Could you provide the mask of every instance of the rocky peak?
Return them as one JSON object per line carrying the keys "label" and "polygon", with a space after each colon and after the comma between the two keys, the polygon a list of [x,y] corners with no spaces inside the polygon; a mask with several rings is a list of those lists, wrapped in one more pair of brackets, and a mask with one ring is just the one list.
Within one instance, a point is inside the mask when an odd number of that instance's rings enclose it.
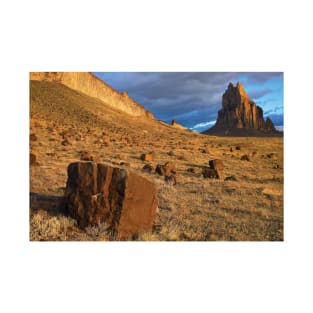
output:
{"label": "rocky peak", "polygon": [[268,118],[266,122],[264,121],[263,114],[263,110],[252,101],[245,90],[243,85],[238,81],[235,87],[231,82],[228,86],[222,97],[222,109],[218,112],[218,116],[217,121],[213,129],[219,130],[223,130],[227,132],[231,131],[233,129],[251,129],[269,132],[276,130],[271,120]]}

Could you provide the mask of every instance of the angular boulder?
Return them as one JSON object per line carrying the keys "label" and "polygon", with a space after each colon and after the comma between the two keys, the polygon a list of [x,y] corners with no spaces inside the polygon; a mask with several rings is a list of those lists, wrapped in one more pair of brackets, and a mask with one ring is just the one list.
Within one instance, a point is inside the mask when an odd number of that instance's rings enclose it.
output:
{"label": "angular boulder", "polygon": [[153,154],[151,153],[147,153],[149,154],[143,154],[141,155],[141,159],[142,161],[146,161],[149,162],[153,160]]}
{"label": "angular boulder", "polygon": [[202,174],[204,178],[215,178],[219,179],[220,177],[219,172],[217,170],[207,167],[203,167]]}
{"label": "angular boulder", "polygon": [[210,160],[209,163],[210,168],[214,169],[218,171],[222,171],[224,166],[222,160],[216,159],[212,160]]}
{"label": "angular boulder", "polygon": [[82,228],[92,225],[103,223],[108,225],[113,238],[122,239],[127,239],[144,232],[151,231],[156,212],[157,204],[156,190],[152,183],[145,178],[136,174],[120,168],[116,168],[99,163],[91,162],[75,162],[68,165],[68,178],[65,193],[66,210],[70,216],[77,220],[79,226]]}
{"label": "angular boulder", "polygon": [[244,155],[242,155],[240,159],[241,160],[246,161],[250,161],[250,159],[248,155],[246,154]]}
{"label": "angular boulder", "polygon": [[161,176],[171,176],[172,174],[176,174],[176,166],[173,162],[169,161],[170,162],[166,162],[164,165],[158,164],[156,167],[155,172]]}

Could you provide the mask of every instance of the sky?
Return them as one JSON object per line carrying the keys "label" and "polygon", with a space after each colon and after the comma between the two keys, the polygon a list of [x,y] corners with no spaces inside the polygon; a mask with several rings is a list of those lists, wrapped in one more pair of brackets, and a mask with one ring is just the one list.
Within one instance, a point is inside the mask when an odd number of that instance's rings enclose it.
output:
{"label": "sky", "polygon": [[283,129],[283,72],[94,72],[94,74],[118,91],[126,91],[128,95],[154,114],[157,119],[170,123],[174,119],[185,127],[198,131],[203,131],[213,126],[217,117],[217,113],[222,107],[222,96],[231,81],[234,85],[239,81],[243,84],[246,91],[252,100],[263,109],[264,117],[270,117],[277,128]]}

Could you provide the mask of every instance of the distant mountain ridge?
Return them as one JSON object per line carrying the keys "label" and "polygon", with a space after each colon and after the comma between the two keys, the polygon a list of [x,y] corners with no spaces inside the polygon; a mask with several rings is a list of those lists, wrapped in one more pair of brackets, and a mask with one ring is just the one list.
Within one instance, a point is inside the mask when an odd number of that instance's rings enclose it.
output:
{"label": "distant mountain ridge", "polygon": [[113,108],[128,114],[132,116],[149,118],[150,119],[154,119],[153,114],[145,109],[144,107],[128,96],[129,95],[125,92],[120,93],[91,73],[87,72],[30,72],[30,80],[41,81],[56,82],[83,93],[89,96],[94,97],[102,101],[107,105]]}

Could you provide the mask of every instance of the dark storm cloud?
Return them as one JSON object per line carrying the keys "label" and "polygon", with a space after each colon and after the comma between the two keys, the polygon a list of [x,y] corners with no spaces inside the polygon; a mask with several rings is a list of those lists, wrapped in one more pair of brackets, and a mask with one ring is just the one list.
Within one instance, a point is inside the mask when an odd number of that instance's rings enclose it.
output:
{"label": "dark storm cloud", "polygon": [[283,72],[248,72],[244,74],[246,74],[248,78],[247,82],[250,83],[263,83],[274,78],[282,78],[283,76]]}
{"label": "dark storm cloud", "polygon": [[252,100],[257,100],[270,93],[270,89],[263,86],[267,81],[282,75],[282,73],[262,73],[223,72],[142,72],[120,73],[94,73],[99,77],[116,89],[120,91],[127,91],[130,96],[150,111],[152,111],[157,118],[168,122],[175,119],[185,126],[192,127],[197,124],[205,122],[209,122],[216,119],[218,110],[221,109],[222,96],[227,87],[230,82],[244,81],[244,86],[250,85],[249,94]]}

